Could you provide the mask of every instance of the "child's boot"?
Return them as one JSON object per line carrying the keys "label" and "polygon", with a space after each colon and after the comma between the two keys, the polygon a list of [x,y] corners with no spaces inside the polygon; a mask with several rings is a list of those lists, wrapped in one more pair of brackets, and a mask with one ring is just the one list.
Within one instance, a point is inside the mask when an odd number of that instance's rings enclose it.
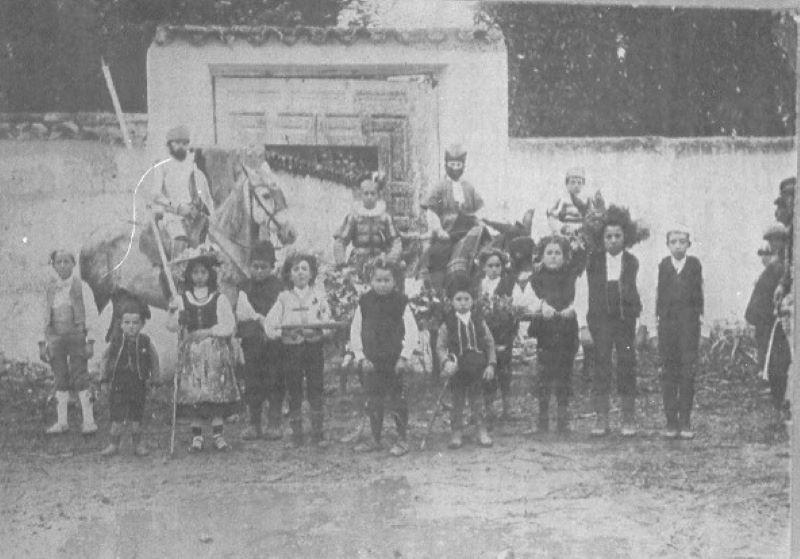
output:
{"label": "child's boot", "polygon": [[68,431],[68,412],[69,392],[65,391],[57,391],[55,395],[57,404],[57,419],[56,423],[46,430],[46,434],[51,435],[64,433]]}
{"label": "child's boot", "polygon": [[567,434],[570,432],[568,403],[566,398],[558,398],[557,411],[557,431],[561,434]]}
{"label": "child's boot", "polygon": [[536,433],[543,434],[549,432],[549,410],[550,390],[546,386],[539,389],[538,400],[539,410],[536,429]]}
{"label": "child's boot", "polygon": [[667,381],[662,382],[663,403],[666,419],[666,427],[662,434],[664,438],[672,439],[677,438],[679,434],[678,413],[678,383]]}
{"label": "child's boot", "polygon": [[458,449],[462,447],[463,443],[463,434],[461,428],[454,428],[452,432],[450,441],[448,445],[449,449]]}
{"label": "child's boot", "polygon": [[449,449],[457,449],[462,447],[463,443],[463,403],[455,402],[454,400],[451,412],[451,424],[452,432],[451,439],[448,445]]}
{"label": "child's boot", "polygon": [[304,441],[302,419],[292,419],[290,422],[291,432],[292,430],[291,442],[292,447],[301,447]]}
{"label": "child's boot", "polygon": [[262,420],[261,405],[256,406],[252,403],[249,407],[249,425],[242,431],[241,438],[244,440],[249,441],[261,439],[263,435],[262,431],[261,422]]}
{"label": "child's boot", "polygon": [[631,395],[624,395],[622,398],[622,420],[621,435],[624,437],[632,437],[637,434],[637,430],[635,422],[635,397]]}
{"label": "child's boot", "polygon": [[109,445],[101,451],[100,455],[104,457],[110,457],[116,455],[119,451],[121,438],[122,426],[119,422],[112,422],[109,433]]}
{"label": "child's boot", "polygon": [[609,432],[609,399],[608,395],[602,395],[594,397],[594,409],[596,413],[596,417],[595,424],[590,433],[594,437],[601,437],[607,435]]}
{"label": "child's boot", "polygon": [[478,442],[480,446],[485,447],[490,447],[493,445],[493,441],[489,435],[484,421],[479,417],[477,429],[478,433]]}
{"label": "child's boot", "polygon": [[149,455],[149,450],[142,439],[141,425],[138,421],[131,424],[131,435],[133,450],[134,454],[139,457],[143,457]]}
{"label": "child's boot", "polygon": [[92,396],[89,390],[81,390],[78,394],[82,410],[83,422],[81,432],[85,435],[96,433],[98,429],[93,416],[93,405]]}
{"label": "child's boot", "polygon": [[502,414],[501,419],[504,421],[511,421],[512,417],[510,395],[502,395]]}
{"label": "child's boot", "polygon": [[312,429],[311,438],[313,444],[319,448],[324,448],[328,446],[328,442],[324,439],[323,426],[323,412],[311,412],[311,425]]}

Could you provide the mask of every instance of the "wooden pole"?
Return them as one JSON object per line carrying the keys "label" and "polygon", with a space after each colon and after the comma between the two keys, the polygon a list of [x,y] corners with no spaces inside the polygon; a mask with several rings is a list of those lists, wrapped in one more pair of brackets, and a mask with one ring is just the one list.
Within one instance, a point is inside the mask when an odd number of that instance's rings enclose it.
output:
{"label": "wooden pole", "polygon": [[[794,298],[792,333],[793,363],[790,367],[790,391],[792,422],[790,433],[791,454],[790,485],[790,557],[800,557],[800,478],[800,369],[794,360],[800,350],[800,299],[797,295],[797,284],[793,283],[791,290]],[[800,214],[800,196],[796,192],[794,201],[792,271],[793,282],[800,278],[800,235],[798,234],[797,219]],[[800,136],[800,79],[798,68],[800,57],[796,57],[795,66],[796,100],[795,111],[795,131],[794,146],[797,153],[797,172],[796,176],[800,176],[800,151],[797,151]],[[800,33],[796,33],[795,50],[800,56]],[[800,27],[800,15],[796,10],[793,15],[796,27]]]}
{"label": "wooden pole", "polygon": [[101,66],[105,78],[106,84],[110,94],[114,108],[120,127],[126,147],[129,149],[133,148],[132,144],[119,100],[109,68],[104,59],[101,56]]}

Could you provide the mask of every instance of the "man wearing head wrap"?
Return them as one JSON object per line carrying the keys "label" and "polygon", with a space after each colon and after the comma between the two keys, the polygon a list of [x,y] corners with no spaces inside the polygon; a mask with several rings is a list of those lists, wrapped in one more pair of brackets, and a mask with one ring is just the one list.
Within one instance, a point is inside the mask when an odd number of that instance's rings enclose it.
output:
{"label": "man wearing head wrap", "polygon": [[465,169],[466,151],[459,145],[452,145],[445,151],[445,169],[447,176],[425,194],[420,205],[425,212],[428,229],[432,237],[431,245],[427,250],[427,270],[445,268],[450,257],[453,245],[466,235],[468,231],[478,224],[477,212],[483,208],[484,202],[473,185],[461,178]]}
{"label": "man wearing head wrap", "polygon": [[168,249],[173,258],[189,246],[196,246],[204,241],[208,225],[208,216],[213,215],[214,207],[206,176],[195,164],[193,152],[189,151],[190,137],[188,129],[184,126],[179,126],[167,131],[167,146],[171,158],[155,168],[153,185],[150,200],[150,207],[161,221],[161,225],[168,235],[171,243]]}

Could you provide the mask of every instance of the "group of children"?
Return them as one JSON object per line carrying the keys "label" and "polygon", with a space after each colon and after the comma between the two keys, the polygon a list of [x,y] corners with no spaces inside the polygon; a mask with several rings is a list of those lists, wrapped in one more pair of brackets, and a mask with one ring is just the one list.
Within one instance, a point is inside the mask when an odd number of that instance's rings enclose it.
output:
{"label": "group of children", "polygon": [[[617,355],[616,385],[622,401],[622,436],[635,435],[636,359],[634,345],[635,326],[642,309],[637,287],[638,260],[627,250],[633,239],[629,214],[612,206],[606,213],[602,228],[602,247],[585,260],[576,258],[569,237],[558,231],[537,243],[522,243],[530,267],[509,266],[505,252],[488,251],[479,255],[482,272],[478,282],[463,278],[450,282],[447,294],[452,304],[440,327],[435,350],[453,396],[450,448],[463,446],[464,412],[468,402],[477,426],[477,442],[484,447],[493,444],[485,418],[493,419],[493,403],[499,387],[505,418],[510,414],[511,356],[520,321],[513,316],[489,324],[476,302],[482,296],[508,298],[525,317],[529,335],[537,340],[539,408],[536,431],[549,430],[549,401],[555,395],[557,431],[568,433],[572,366],[581,340],[595,357],[592,400],[596,418],[592,436],[608,434],[613,352]],[[251,249],[248,279],[240,285],[235,310],[218,288],[215,256],[199,253],[187,262],[182,296],[170,306],[170,327],[179,333],[179,360],[176,398],[179,414],[191,418],[192,453],[204,450],[203,420],[211,420],[212,448],[221,451],[230,449],[223,435],[224,420],[243,397],[250,412],[243,439],[280,439],[283,400],[288,396],[292,445],[304,444],[302,409],[304,390],[310,407],[311,443],[325,446],[323,398],[324,341],[331,335],[331,316],[326,296],[316,289],[317,258],[298,253],[285,258],[280,279],[274,275],[275,251],[270,243],[262,240]],[[405,376],[418,341],[417,325],[401,285],[402,275],[394,258],[378,255],[366,267],[370,289],[361,298],[350,329],[350,347],[364,383],[373,442],[359,446],[364,450],[381,449],[386,400],[396,421],[397,437],[389,452],[396,457],[408,452],[408,405]],[[702,271],[699,261],[686,253],[692,243],[687,228],[674,227],[665,234],[669,254],[659,266],[657,310],[667,437],[692,438],[691,414],[703,302]],[[41,357],[51,363],[57,380],[58,422],[48,432],[64,432],[67,428],[61,393],[72,388],[79,389],[84,407],[84,432],[96,431],[87,392],[86,362],[94,329],[88,329],[84,310],[93,304],[90,290],[73,275],[74,255],[57,250],[51,260],[58,277],[47,289],[48,315]],[[141,332],[145,315],[137,304],[121,309],[121,323],[103,359],[104,380],[110,384],[111,430],[104,456],[118,453],[123,424],[129,423],[136,454],[147,454],[140,434],[147,383],[158,378],[158,356],[149,338]],[[396,238],[377,209],[372,196],[366,196],[365,211],[352,215],[335,238],[342,247],[358,241],[366,251],[371,238],[384,244],[383,253],[397,249]],[[240,395],[232,336],[240,337],[244,356],[245,395]],[[576,288],[585,272],[588,291],[586,320],[575,311]],[[262,406],[268,405],[266,432],[262,428]]]}

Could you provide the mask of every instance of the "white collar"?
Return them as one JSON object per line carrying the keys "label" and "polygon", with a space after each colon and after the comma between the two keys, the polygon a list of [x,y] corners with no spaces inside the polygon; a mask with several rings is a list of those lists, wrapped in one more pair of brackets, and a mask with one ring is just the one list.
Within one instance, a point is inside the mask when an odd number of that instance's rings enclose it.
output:
{"label": "white collar", "polygon": [[624,250],[620,252],[616,255],[611,255],[610,253],[606,252],[606,258],[608,262],[608,260],[615,261],[621,261]]}
{"label": "white collar", "polygon": [[501,276],[496,277],[498,278],[493,279],[487,278],[489,277],[484,277],[482,281],[482,291],[485,293],[492,294],[499,284],[500,280],[501,280]]}
{"label": "white collar", "polygon": [[76,276],[74,270],[67,278],[63,279],[53,270],[53,276],[55,284],[58,288],[66,288],[67,286],[71,286]]}
{"label": "white collar", "polygon": [[376,205],[373,209],[368,209],[363,206],[363,204],[359,204],[356,209],[356,213],[358,216],[369,217],[373,217],[381,215],[386,212],[386,203],[382,200],[378,200]]}
{"label": "white collar", "polygon": [[466,325],[468,324],[471,318],[471,311],[467,311],[463,313],[459,312],[456,312],[456,315],[460,322],[461,322]]}
{"label": "white collar", "polygon": [[307,298],[313,293],[313,289],[310,284],[303,288],[293,287],[293,293],[297,296],[301,298]]}
{"label": "white collar", "polygon": [[670,256],[671,261],[674,269],[679,273],[683,268],[686,262],[686,256],[680,260],[677,260],[674,256]]}
{"label": "white collar", "polygon": [[187,297],[192,304],[201,306],[207,304],[211,299],[212,292],[206,287],[195,287],[194,289],[186,293]]}

